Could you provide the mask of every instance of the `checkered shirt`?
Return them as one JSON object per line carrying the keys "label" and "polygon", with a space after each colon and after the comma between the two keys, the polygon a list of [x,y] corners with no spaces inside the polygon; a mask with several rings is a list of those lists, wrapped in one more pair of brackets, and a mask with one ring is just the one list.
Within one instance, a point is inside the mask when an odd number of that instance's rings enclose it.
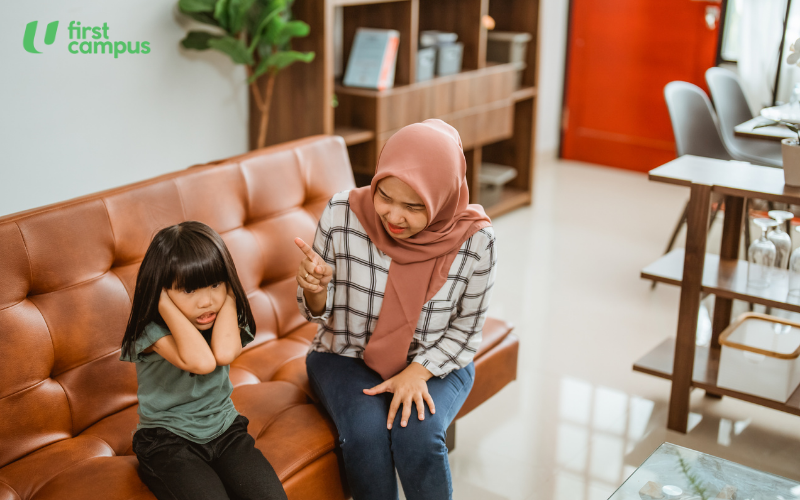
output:
{"label": "checkered shirt", "polygon": [[[391,259],[374,245],[349,205],[349,191],[333,195],[322,215],[316,231],[312,249],[334,270],[332,280],[328,285],[327,301],[323,312],[318,316],[313,315],[306,304],[302,288],[298,287],[297,300],[301,314],[310,321],[319,324],[318,332],[311,345],[310,351],[327,352],[355,358],[363,358],[365,348],[377,323],[384,295]],[[431,300],[423,305],[408,355],[408,361],[422,364],[435,376],[443,377],[452,371],[466,366],[472,361],[479,346],[496,273],[495,235],[491,226],[476,233],[463,243],[449,271],[447,281]]]}

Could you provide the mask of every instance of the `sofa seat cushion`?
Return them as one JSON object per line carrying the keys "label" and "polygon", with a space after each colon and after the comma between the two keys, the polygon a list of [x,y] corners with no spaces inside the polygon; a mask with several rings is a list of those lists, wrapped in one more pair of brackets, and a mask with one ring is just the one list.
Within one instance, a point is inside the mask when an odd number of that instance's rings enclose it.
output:
{"label": "sofa seat cushion", "polygon": [[138,462],[134,456],[117,456],[113,457],[95,457],[80,462],[65,470],[47,482],[30,500],[81,500],[92,499],[115,500],[154,500],[155,498],[146,486],[140,480],[138,476]]}
{"label": "sofa seat cushion", "polygon": [[270,462],[281,480],[285,481],[299,470],[335,449],[336,432],[332,422],[320,413],[316,406],[310,403],[305,393],[293,384],[285,381],[276,381],[241,386],[234,389],[232,399],[238,411],[249,419],[248,432],[256,439],[256,445]]}
{"label": "sofa seat cushion", "polygon": [[513,328],[511,324],[505,321],[489,317],[486,318],[482,333],[482,341],[476,354],[475,359],[477,361],[484,355],[489,352],[509,335]]}
{"label": "sofa seat cushion", "polygon": [[[148,490],[139,480],[137,472],[138,463],[131,450],[132,435],[138,421],[135,405],[99,421],[75,438],[65,439],[41,449],[0,469],[0,500],[79,499],[95,498],[110,499],[153,499]],[[336,433],[332,423],[309,402],[306,393],[293,384],[285,380],[237,386],[231,396],[237,409],[250,420],[248,431],[256,441],[256,445],[269,460],[283,482],[305,468],[323,458],[322,463],[330,463],[325,457],[335,449]]]}
{"label": "sofa seat cushion", "polygon": [[20,499],[25,500],[33,498],[36,493],[60,475],[81,463],[94,459],[114,457],[114,451],[106,442],[96,436],[78,436],[78,437],[62,440],[38,450],[0,469],[0,484],[4,483],[14,490]]}
{"label": "sofa seat cushion", "polygon": [[121,456],[126,455],[134,455],[132,448],[132,436],[138,423],[137,404],[109,416],[99,421],[82,432],[80,436],[93,436],[98,438],[107,443],[113,451],[115,455]]}

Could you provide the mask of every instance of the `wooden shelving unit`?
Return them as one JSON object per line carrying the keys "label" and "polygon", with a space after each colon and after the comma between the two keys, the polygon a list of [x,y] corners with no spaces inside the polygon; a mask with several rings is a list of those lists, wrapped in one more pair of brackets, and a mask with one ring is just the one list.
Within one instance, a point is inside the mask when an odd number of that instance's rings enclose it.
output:
{"label": "wooden shelving unit", "polygon": [[[316,60],[309,64],[295,64],[281,73],[277,79],[267,142],[273,144],[316,134],[340,134],[347,144],[357,183],[368,183],[374,170],[380,150],[391,135],[404,126],[431,118],[439,118],[453,125],[461,135],[467,161],[471,201],[483,204],[492,217],[531,203],[533,190],[535,117],[537,91],[539,0],[296,0],[292,9],[296,17],[310,23],[311,36],[293,42],[296,50],[316,51]],[[341,46],[342,67],[345,67],[356,31],[360,27],[397,29],[400,36],[394,88],[378,91],[344,87],[338,82],[334,70],[337,66],[335,47]],[[421,82],[416,81],[417,44],[420,31],[432,29],[455,32],[464,46],[462,70],[459,74]],[[519,66],[486,61],[487,31],[481,19],[487,14],[495,18],[495,30],[526,32],[534,36],[529,44],[520,88],[515,88]],[[482,160],[510,166],[518,171],[517,178],[499,190],[482,188],[478,181]],[[251,123],[251,139],[258,124]]]}
{"label": "wooden shelving unit", "polygon": [[[667,379],[672,381],[668,423],[668,428],[681,432],[687,432],[691,388],[700,388],[715,396],[728,396],[800,416],[800,388],[785,403],[779,402],[717,386],[717,375],[720,356],[719,334],[730,324],[733,299],[800,313],[800,304],[790,302],[788,293],[789,271],[775,270],[771,285],[766,288],[750,288],[747,283],[747,261],[738,258],[744,212],[744,197],[800,205],[800,188],[785,186],[781,170],[741,163],[695,157],[686,155],[650,172],[649,178],[654,181],[689,187],[691,194],[687,215],[688,221],[686,248],[670,252],[642,270],[641,278],[682,287],[676,336],[665,340],[635,363],[633,370]],[[712,192],[724,195],[725,217],[719,255],[705,253]],[[715,294],[715,302],[710,347],[695,346],[700,300],[703,293]]]}
{"label": "wooden shelving unit", "polygon": [[[772,283],[770,287],[761,289],[747,286],[747,261],[736,259],[721,259],[718,255],[706,253],[705,257],[701,291],[713,294],[719,297],[739,300],[800,313],[800,303],[794,304],[786,302],[788,294],[789,276],[788,270],[774,270]],[[641,271],[641,278],[672,285],[681,286],[684,263],[684,249],[679,249],[671,252],[661,258]]]}
{"label": "wooden shelving unit", "polygon": [[[719,396],[727,396],[800,416],[800,388],[794,392],[787,402],[783,403],[716,386],[720,349],[700,346],[696,346],[695,350],[692,379],[692,387],[702,389]],[[636,362],[632,368],[637,371],[669,380],[673,380],[674,355],[676,344],[675,338],[668,338]]]}

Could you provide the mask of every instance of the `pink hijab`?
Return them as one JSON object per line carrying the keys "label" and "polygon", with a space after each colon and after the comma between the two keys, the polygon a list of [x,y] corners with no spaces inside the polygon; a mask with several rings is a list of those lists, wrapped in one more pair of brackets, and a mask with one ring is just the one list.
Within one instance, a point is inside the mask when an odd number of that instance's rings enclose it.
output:
{"label": "pink hijab", "polygon": [[[431,119],[423,122],[406,126],[392,136],[382,149],[371,185],[351,191],[349,198],[350,206],[374,244],[392,259],[382,306],[378,322],[365,350],[364,357],[366,364],[387,380],[407,367],[407,355],[422,308],[445,284],[449,270],[462,244],[477,231],[492,224],[480,205],[468,204],[469,194],[466,179],[466,163],[459,134],[453,127],[438,119]],[[373,200],[378,182],[390,176],[396,177],[410,186],[425,203],[429,222],[424,230],[405,240],[396,240],[386,232],[374,207]]]}

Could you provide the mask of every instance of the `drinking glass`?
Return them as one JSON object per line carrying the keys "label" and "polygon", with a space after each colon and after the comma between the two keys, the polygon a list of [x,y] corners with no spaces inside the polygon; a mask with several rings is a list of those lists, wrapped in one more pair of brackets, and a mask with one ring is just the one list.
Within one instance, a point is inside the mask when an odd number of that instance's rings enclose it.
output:
{"label": "drinking glass", "polygon": [[769,286],[771,282],[772,269],[774,265],[776,256],[776,246],[767,237],[767,231],[778,224],[776,220],[768,218],[759,218],[752,221],[763,230],[759,239],[755,240],[750,246],[748,250],[748,276],[747,285],[756,288],[765,288]]}
{"label": "drinking glass", "polygon": [[[800,247],[792,252],[789,264],[789,295],[800,296]],[[800,225],[794,229],[800,233]]]}
{"label": "drinking glass", "polygon": [[786,269],[792,249],[792,240],[789,234],[782,229],[785,221],[793,219],[794,215],[791,212],[779,210],[772,210],[768,212],[769,217],[777,221],[778,225],[768,233],[767,237],[776,246],[776,252],[775,267],[781,269]]}
{"label": "drinking glass", "polygon": [[791,92],[789,103],[793,108],[797,108],[800,103],[800,83],[797,83],[793,89],[792,94]]}

